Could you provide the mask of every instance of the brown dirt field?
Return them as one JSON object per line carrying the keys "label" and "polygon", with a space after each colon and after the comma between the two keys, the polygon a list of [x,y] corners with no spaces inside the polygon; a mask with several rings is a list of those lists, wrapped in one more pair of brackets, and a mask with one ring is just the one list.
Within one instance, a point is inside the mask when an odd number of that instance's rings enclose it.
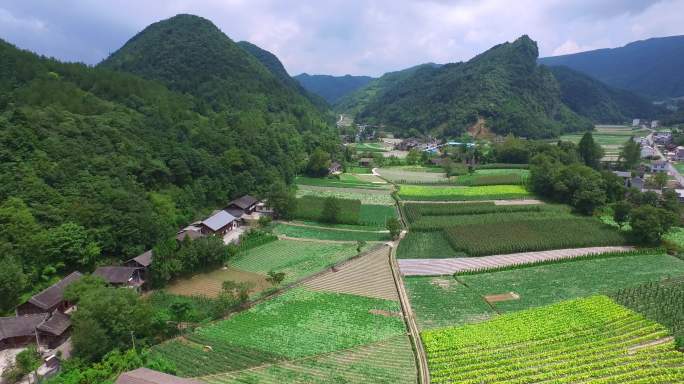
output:
{"label": "brown dirt field", "polygon": [[335,271],[331,270],[301,284],[309,289],[322,291],[353,294],[362,296],[392,300],[399,300],[389,263],[389,248],[383,245],[378,249],[356,259],[337,267]]}
{"label": "brown dirt field", "polygon": [[256,273],[244,271],[232,268],[226,268],[196,275],[189,278],[174,280],[165,290],[170,293],[187,296],[200,295],[208,297],[217,297],[221,290],[223,282],[229,280],[237,282],[242,282],[253,283],[255,287],[249,292],[252,294],[258,293],[271,287],[271,284],[267,281],[265,276]]}
{"label": "brown dirt field", "polygon": [[509,293],[488,295],[484,296],[484,298],[487,302],[492,303],[507,301],[516,300],[520,299],[520,296],[514,292],[507,292]]}

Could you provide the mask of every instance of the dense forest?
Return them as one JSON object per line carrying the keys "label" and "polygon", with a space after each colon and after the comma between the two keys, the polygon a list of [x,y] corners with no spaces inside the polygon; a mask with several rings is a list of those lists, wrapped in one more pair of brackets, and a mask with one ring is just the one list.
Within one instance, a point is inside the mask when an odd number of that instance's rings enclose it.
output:
{"label": "dense forest", "polygon": [[560,86],[562,102],[575,112],[590,119],[594,122],[599,123],[619,124],[637,118],[650,119],[656,117],[660,111],[648,100],[629,91],[614,88],[583,74],[562,66],[549,67]]}
{"label": "dense forest", "polygon": [[334,104],[344,96],[368,84],[374,78],[367,76],[353,76],[349,75],[341,76],[319,75],[311,75],[304,73],[294,77],[302,86],[310,92],[322,96],[330,105]]}
{"label": "dense forest", "polygon": [[[338,140],[325,115],[304,97],[283,86],[265,67],[219,32],[219,41],[195,40],[200,30],[216,28],[204,19],[184,16],[150,26],[151,34],[141,33],[103,65],[95,68],[43,58],[0,40],[0,229],[0,280],[13,282],[0,288],[2,297],[14,299],[25,288],[42,289],[52,276],[76,269],[87,271],[109,259],[123,260],[136,255],[173,236],[179,228],[242,194],[264,195],[277,179],[289,183],[305,164],[309,153],[320,146],[330,152],[337,150]],[[219,56],[206,57],[205,49],[224,50]],[[151,79],[144,79],[124,71],[136,72]],[[17,303],[1,302],[4,310]],[[147,44],[156,45],[165,53],[153,50]]]}
{"label": "dense forest", "polygon": [[565,66],[588,75],[616,88],[629,90],[641,95],[650,96],[655,98],[679,97],[684,96],[684,74],[681,69],[684,65],[684,36],[671,36],[637,41],[618,48],[596,50],[561,56],[541,58],[540,63],[551,66]]}
{"label": "dense forest", "polygon": [[439,135],[459,136],[481,119],[485,120],[486,126],[497,134],[512,134],[535,138],[554,137],[564,132],[587,130],[591,128],[591,122],[573,112],[561,102],[559,85],[549,70],[536,64],[538,49],[536,43],[525,35],[511,43],[506,43],[496,46],[465,63],[454,63],[441,66],[422,66],[372,98],[360,111],[357,116],[358,120],[386,124],[389,129],[404,135],[410,129]]}

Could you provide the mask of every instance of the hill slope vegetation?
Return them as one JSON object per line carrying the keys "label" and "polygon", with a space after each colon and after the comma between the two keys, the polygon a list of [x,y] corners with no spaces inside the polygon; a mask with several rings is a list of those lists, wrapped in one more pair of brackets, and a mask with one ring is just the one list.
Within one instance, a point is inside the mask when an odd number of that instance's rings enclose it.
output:
{"label": "hill slope vegetation", "polygon": [[551,66],[565,66],[593,77],[611,86],[658,98],[684,96],[684,74],[681,70],[684,66],[684,36],[673,36],[671,37],[655,38],[634,42],[622,47],[611,49],[602,49],[561,56],[541,58],[540,63]]}
{"label": "hill slope vegetation", "polygon": [[561,102],[560,87],[550,71],[544,67],[537,66],[538,49],[536,43],[526,35],[511,43],[498,45],[465,63],[454,63],[441,66],[422,66],[373,97],[356,115],[359,120],[385,124],[391,130],[402,134],[411,127],[423,132],[452,136],[459,136],[481,119],[485,120],[487,127],[496,133],[504,135],[511,133],[521,136],[534,137],[552,137],[564,132],[591,129],[590,121],[577,115]]}
{"label": "hill slope vegetation", "polygon": [[374,78],[366,76],[353,76],[349,75],[341,76],[319,75],[311,75],[304,73],[294,77],[302,86],[310,92],[318,95],[324,98],[331,105],[336,103],[339,99],[369,83]]}

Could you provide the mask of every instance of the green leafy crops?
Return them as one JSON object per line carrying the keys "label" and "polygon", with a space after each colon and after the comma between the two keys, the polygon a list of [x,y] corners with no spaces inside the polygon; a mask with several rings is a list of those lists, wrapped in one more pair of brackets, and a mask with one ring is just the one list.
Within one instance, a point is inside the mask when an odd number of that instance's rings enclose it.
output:
{"label": "green leafy crops", "polygon": [[293,238],[306,238],[323,240],[342,241],[384,241],[391,240],[389,233],[384,232],[339,230],[334,229],[309,227],[283,224],[279,224],[274,228],[274,233]]}
{"label": "green leafy crops", "polygon": [[401,185],[398,193],[399,197],[405,200],[429,200],[438,201],[443,200],[445,201],[472,200],[520,199],[532,196],[522,185],[502,185],[467,187],[437,186]]}
{"label": "green leafy crops", "polygon": [[471,256],[479,256],[554,249],[598,246],[621,245],[627,242],[625,236],[614,229],[603,224],[593,218],[577,218],[525,220],[495,223],[459,225],[446,230],[446,235],[449,242],[455,250],[464,252]]}
{"label": "green leafy crops", "polygon": [[421,337],[425,343],[432,383],[528,383],[541,382],[566,383],[589,382],[595,383],[624,382],[671,383],[684,381],[684,355],[675,351],[672,341],[652,346],[643,346],[636,350],[630,348],[658,340],[668,335],[668,331],[660,325],[646,319],[602,296],[595,296],[590,298],[568,301],[549,306],[501,316],[493,320],[478,324],[422,332]]}
{"label": "green leafy crops", "polygon": [[[325,197],[309,196],[305,196],[297,199],[297,208],[295,214],[296,219],[317,221],[321,219],[326,199]],[[359,224],[359,213],[361,204],[360,200],[342,199],[338,199],[339,209],[339,222],[346,224]]]}
{"label": "green leafy crops", "polygon": [[152,350],[176,365],[181,376],[197,376],[238,370],[284,359],[290,359],[327,353],[385,340],[404,334],[405,327],[401,317],[385,315],[381,313],[401,313],[397,302],[345,294],[314,292],[303,289],[295,289],[227,319],[186,335],[186,341],[172,341],[156,346]]}

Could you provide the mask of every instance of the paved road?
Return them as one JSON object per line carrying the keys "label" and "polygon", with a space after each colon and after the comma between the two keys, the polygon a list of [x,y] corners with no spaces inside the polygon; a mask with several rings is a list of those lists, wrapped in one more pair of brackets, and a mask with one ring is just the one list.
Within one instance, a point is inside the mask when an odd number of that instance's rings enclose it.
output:
{"label": "paved road", "polygon": [[528,264],[546,261],[575,258],[588,255],[615,252],[625,252],[632,251],[634,247],[624,246],[615,247],[597,247],[566,249],[535,252],[528,252],[493,256],[435,259],[398,259],[400,271],[405,276],[430,276],[449,275],[458,272],[474,271],[486,269]]}

